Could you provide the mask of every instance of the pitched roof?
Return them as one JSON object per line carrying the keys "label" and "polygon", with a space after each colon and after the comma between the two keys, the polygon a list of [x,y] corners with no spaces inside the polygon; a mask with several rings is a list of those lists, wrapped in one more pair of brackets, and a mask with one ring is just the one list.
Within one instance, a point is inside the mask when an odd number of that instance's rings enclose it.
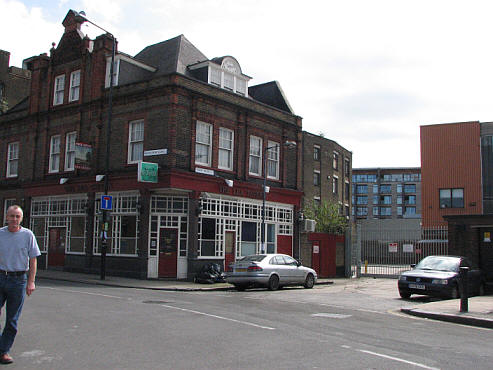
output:
{"label": "pitched roof", "polygon": [[190,75],[189,74],[186,66],[207,60],[209,59],[201,52],[182,35],[177,36],[177,37],[146,47],[134,57],[135,59],[157,68],[155,75],[163,75],[176,72],[186,75]]}
{"label": "pitched roof", "polygon": [[266,104],[272,106],[289,113],[294,114],[294,112],[289,103],[278,81],[272,81],[266,83],[254,86],[249,87],[248,91],[250,96],[254,99]]}

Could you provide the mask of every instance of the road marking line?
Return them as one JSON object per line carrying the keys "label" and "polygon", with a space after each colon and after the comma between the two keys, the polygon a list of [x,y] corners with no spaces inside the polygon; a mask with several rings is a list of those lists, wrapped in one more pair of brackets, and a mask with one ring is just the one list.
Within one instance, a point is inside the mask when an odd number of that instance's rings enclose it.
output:
{"label": "road marking line", "polygon": [[317,313],[310,316],[315,317],[322,317],[333,318],[342,319],[351,317],[353,315],[344,314],[326,313]]}
{"label": "road marking line", "polygon": [[260,325],[248,322],[238,320],[230,318],[220,316],[206,313],[198,311],[182,308],[173,306],[165,305],[160,305],[160,306],[168,308],[196,314],[206,316],[223,320],[229,321],[259,328],[269,330],[275,330],[275,328]]}
{"label": "road marking line", "polygon": [[433,370],[440,370],[439,368],[431,367],[415,362],[410,361],[395,357],[382,354],[370,351],[358,349],[360,352],[380,357],[400,362],[404,363],[423,368]]}
{"label": "road marking line", "polygon": [[48,289],[66,292],[76,293],[81,294],[92,295],[105,297],[112,298],[123,299],[127,300],[131,300],[130,298],[126,298],[122,297],[109,295],[97,293],[93,293],[81,291],[77,291],[73,290],[56,288],[50,287],[38,287],[39,290],[39,288]]}

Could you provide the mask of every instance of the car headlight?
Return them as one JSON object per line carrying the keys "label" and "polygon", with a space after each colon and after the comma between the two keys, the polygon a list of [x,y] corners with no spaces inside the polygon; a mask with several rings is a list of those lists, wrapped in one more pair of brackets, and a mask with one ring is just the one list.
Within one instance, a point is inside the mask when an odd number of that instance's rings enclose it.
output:
{"label": "car headlight", "polygon": [[405,276],[400,276],[399,279],[401,281],[407,281],[407,277]]}
{"label": "car headlight", "polygon": [[433,284],[437,284],[446,285],[448,284],[448,280],[444,279],[433,279],[432,282]]}

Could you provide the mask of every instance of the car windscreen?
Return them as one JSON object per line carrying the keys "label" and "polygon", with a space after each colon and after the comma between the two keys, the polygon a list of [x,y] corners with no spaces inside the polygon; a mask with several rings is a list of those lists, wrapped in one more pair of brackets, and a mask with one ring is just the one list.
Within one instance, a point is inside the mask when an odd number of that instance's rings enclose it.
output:
{"label": "car windscreen", "polygon": [[426,257],[416,265],[416,269],[428,270],[432,270],[449,271],[457,272],[459,268],[460,258],[434,257]]}
{"label": "car windscreen", "polygon": [[259,262],[263,260],[266,256],[264,255],[249,255],[251,256],[246,256],[240,259],[240,261],[251,262]]}

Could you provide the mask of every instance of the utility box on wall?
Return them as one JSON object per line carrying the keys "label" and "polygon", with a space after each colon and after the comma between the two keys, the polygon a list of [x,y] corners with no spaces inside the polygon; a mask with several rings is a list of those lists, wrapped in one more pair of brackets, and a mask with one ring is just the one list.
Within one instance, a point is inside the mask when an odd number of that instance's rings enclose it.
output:
{"label": "utility box on wall", "polygon": [[316,224],[316,220],[304,219],[302,220],[301,221],[301,231],[304,232],[314,232],[315,230]]}

